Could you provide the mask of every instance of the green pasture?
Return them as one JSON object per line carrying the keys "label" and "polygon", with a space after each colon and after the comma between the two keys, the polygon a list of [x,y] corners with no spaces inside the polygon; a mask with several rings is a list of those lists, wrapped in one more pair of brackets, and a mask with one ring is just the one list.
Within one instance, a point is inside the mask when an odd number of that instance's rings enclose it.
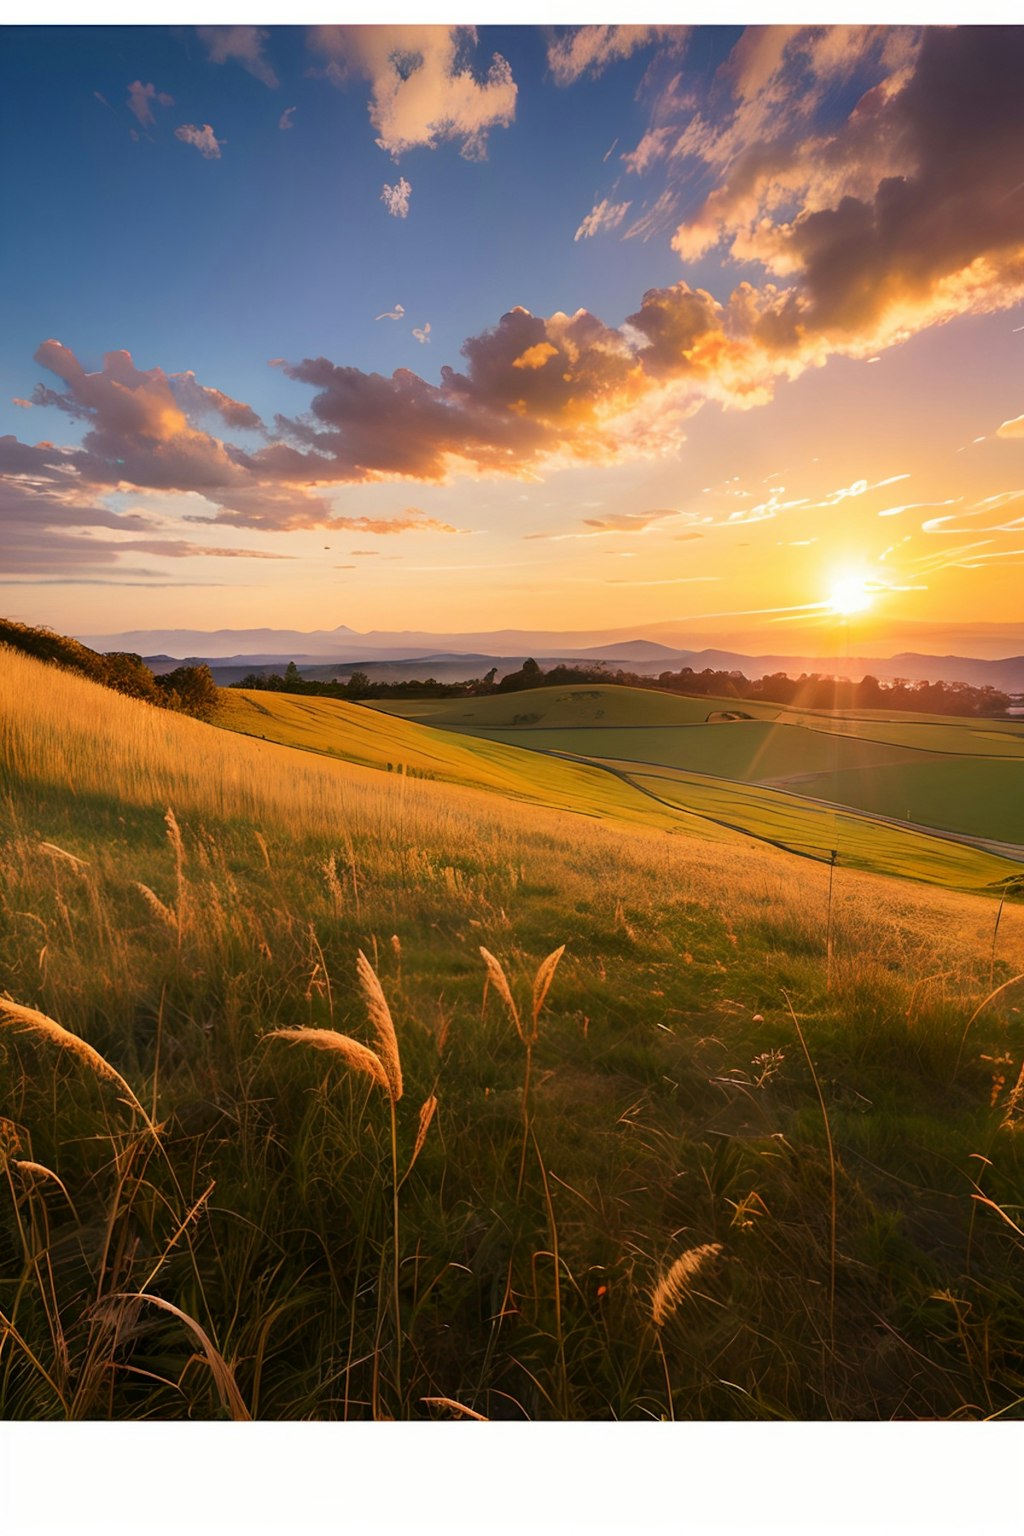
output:
{"label": "green pasture", "polygon": [[[923,773],[920,756],[897,748],[759,720],[677,728],[632,726],[537,728],[464,734],[335,700],[230,690],[223,693],[219,725],[283,744],[375,767],[457,783],[589,816],[714,837],[749,836],[825,860],[834,848],[846,864],[958,888],[984,888],[1021,872],[1022,866],[995,853],[918,830],[879,823],[857,813],[857,808],[836,810],[795,793],[744,782],[744,775],[783,776],[815,763],[822,778],[803,793],[825,799],[836,774],[866,782],[883,773]],[[608,688],[607,694],[630,693],[622,712],[649,698],[677,703],[671,696]],[[952,760],[952,768],[1016,771],[1012,763]],[[904,816],[905,807],[887,811],[874,804],[860,807],[876,814]],[[647,758],[632,758],[634,742],[643,742]],[[945,795],[956,798],[952,780]]]}
{"label": "green pasture", "polygon": [[675,831],[698,831],[716,838],[730,833],[713,829],[681,807],[667,808],[598,766],[528,752],[501,743],[433,729],[333,699],[233,690],[223,690],[215,724],[243,734],[387,771],[467,786],[578,814]]}
{"label": "green pasture", "polygon": [[828,734],[798,726],[781,726],[769,721],[735,721],[679,727],[610,727],[528,728],[487,732],[488,739],[544,750],[566,751],[585,758],[612,758],[671,767],[752,782],[770,781],[796,774],[868,769],[914,761],[918,755],[904,748]]}
{"label": "green pasture", "polygon": [[660,726],[703,724],[710,713],[725,711],[741,712],[755,719],[772,720],[784,706],[712,697],[689,697],[661,691],[595,684],[561,688],[544,688],[473,698],[421,699],[372,701],[373,708],[402,718],[456,730],[493,730],[534,726],[546,728]]}
{"label": "green pasture", "polygon": [[[404,702],[395,706],[407,718],[423,718],[471,737],[591,760],[643,765],[789,791],[785,807],[796,795],[914,824],[925,829],[1011,843],[1024,843],[1024,730],[1014,723],[933,716],[894,716],[790,710],[761,706],[759,719],[707,721],[707,714],[728,708],[730,702],[608,686],[588,689],[539,690],[482,699]],[[893,869],[907,861],[882,850],[876,831],[855,839],[870,867]],[[771,814],[756,835],[787,843],[794,814],[778,802],[778,825]],[[796,819],[818,825],[822,810],[809,805]],[[883,862],[877,865],[871,850],[883,851]],[[641,783],[641,775],[630,771],[631,782]],[[746,700],[733,705],[747,711]]]}
{"label": "green pasture", "polygon": [[629,763],[609,763],[609,767],[646,792],[739,831],[813,857],[827,860],[835,849],[840,864],[957,888],[982,888],[1024,873],[1024,865],[989,851],[919,830],[876,821],[844,808],[831,808],[783,791],[665,769],[639,770]]}

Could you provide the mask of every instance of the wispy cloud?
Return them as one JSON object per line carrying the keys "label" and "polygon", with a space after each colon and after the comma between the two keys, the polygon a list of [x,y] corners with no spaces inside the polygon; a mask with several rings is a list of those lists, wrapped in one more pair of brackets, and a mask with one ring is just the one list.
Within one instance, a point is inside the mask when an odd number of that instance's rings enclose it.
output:
{"label": "wispy cloud", "polygon": [[289,130],[293,127],[294,115],[297,109],[295,106],[290,106],[283,111],[280,116],[278,122],[278,126],[279,130],[285,131]]}
{"label": "wispy cloud", "polygon": [[144,84],[137,79],[128,88],[127,106],[144,128],[155,124],[155,116],[151,107],[154,101],[164,108],[174,105],[174,98],[165,92],[161,92],[151,83]]}
{"label": "wispy cloud", "polygon": [[639,239],[645,243],[655,236],[665,233],[674,220],[678,204],[678,198],[675,190],[667,189],[662,191],[653,204],[631,223],[624,235],[624,239]]}
{"label": "wispy cloud", "polygon": [[270,88],[278,88],[278,77],[263,52],[269,34],[262,28],[244,25],[225,26],[200,26],[197,33],[206,47],[209,61],[216,64],[233,61]]}
{"label": "wispy cloud", "polygon": [[608,199],[604,199],[599,203],[595,204],[590,213],[583,219],[574,236],[574,242],[593,237],[601,230],[613,230],[619,227],[631,205],[629,201],[615,204],[610,203]]}
{"label": "wispy cloud", "polygon": [[910,478],[909,473],[900,473],[870,484],[866,479],[859,479],[848,486],[838,488],[819,501],[812,504],[815,508],[826,509],[838,505],[846,500],[859,498],[870,492]]}
{"label": "wispy cloud", "polygon": [[405,309],[403,305],[399,303],[394,306],[393,310],[383,312],[375,316],[375,320],[401,320],[405,315]]}
{"label": "wispy cloud", "polygon": [[955,504],[960,498],[949,498],[944,500],[904,504],[884,509],[877,512],[878,517],[890,517],[902,514],[908,511]]}
{"label": "wispy cloud", "polygon": [[692,30],[687,26],[632,25],[589,25],[570,29],[554,36],[548,44],[547,62],[555,83],[561,86],[571,85],[584,76],[596,76],[612,64],[657,41],[661,46],[681,53]]}
{"label": "wispy cloud", "polygon": [[413,327],[412,334],[415,340],[421,344],[428,344],[430,340],[431,325],[426,321],[422,327]]}

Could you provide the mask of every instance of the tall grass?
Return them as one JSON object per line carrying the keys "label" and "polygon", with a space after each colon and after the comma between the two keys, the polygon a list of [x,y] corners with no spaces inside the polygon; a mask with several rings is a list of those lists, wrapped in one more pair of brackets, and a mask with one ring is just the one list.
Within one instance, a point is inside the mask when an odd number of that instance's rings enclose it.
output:
{"label": "tall grass", "polygon": [[0,671],[0,764],[3,768],[0,988],[0,1414],[11,1417],[332,1417],[835,1418],[1015,1416],[1023,1399],[1019,1213],[1024,927],[1020,905],[1006,898],[990,988],[994,902],[844,871],[826,955],[827,870],[757,846],[667,835],[288,752],[155,711],[8,657]]}

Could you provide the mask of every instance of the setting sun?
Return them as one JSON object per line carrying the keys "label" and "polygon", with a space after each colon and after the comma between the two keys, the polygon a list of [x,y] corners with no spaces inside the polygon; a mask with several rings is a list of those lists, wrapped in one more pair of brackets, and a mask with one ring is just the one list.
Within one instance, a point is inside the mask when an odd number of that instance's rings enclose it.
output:
{"label": "setting sun", "polygon": [[863,612],[872,607],[873,597],[873,588],[867,579],[857,573],[850,572],[842,574],[835,582],[826,603],[833,613],[845,616]]}

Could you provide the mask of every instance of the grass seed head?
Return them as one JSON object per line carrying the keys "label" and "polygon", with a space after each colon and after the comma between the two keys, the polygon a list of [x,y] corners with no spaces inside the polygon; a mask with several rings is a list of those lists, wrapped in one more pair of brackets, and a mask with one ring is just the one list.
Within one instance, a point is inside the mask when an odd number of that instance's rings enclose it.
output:
{"label": "grass seed head", "polygon": [[403,1095],[403,1080],[397,1036],[389,1008],[377,975],[364,953],[360,949],[357,961],[357,974],[360,987],[369,1016],[378,1038],[380,1060],[387,1075],[393,1100],[397,1102]]}
{"label": "grass seed head", "polygon": [[481,945],[480,953],[484,960],[489,980],[504,1002],[521,1038],[526,1039],[519,1013],[514,1000],[506,974],[501,964],[493,954]]}
{"label": "grass seed head", "polygon": [[21,1033],[33,1034],[69,1052],[98,1078],[116,1085],[125,1095],[131,1107],[140,1113],[147,1124],[151,1124],[136,1096],[126,1081],[90,1044],[41,1012],[5,999],[0,999],[0,1024],[10,1027]]}
{"label": "grass seed head", "polygon": [[438,1105],[438,1100],[436,1095],[431,1094],[421,1107],[419,1114],[419,1120],[416,1139],[406,1176],[411,1170],[416,1161],[425,1142],[428,1131]]}
{"label": "grass seed head", "polygon": [[552,983],[556,968],[565,950],[564,943],[543,960],[537,970],[533,984],[532,1013],[534,1032],[536,1036],[539,1022],[539,1016]]}
{"label": "grass seed head", "polygon": [[154,914],[163,922],[175,931],[178,926],[177,916],[148,886],[141,882],[135,880],[134,885],[139,891]]}
{"label": "grass seed head", "polygon": [[694,1281],[708,1261],[718,1255],[724,1246],[719,1243],[709,1243],[692,1248],[683,1253],[659,1279],[652,1293],[652,1318],[658,1328],[662,1328],[691,1293]]}
{"label": "grass seed head", "polygon": [[351,1037],[330,1029],[306,1028],[282,1028],[269,1032],[268,1039],[283,1039],[293,1044],[305,1044],[312,1048],[336,1053],[352,1069],[366,1074],[391,1097],[392,1093],[391,1081],[378,1054]]}

